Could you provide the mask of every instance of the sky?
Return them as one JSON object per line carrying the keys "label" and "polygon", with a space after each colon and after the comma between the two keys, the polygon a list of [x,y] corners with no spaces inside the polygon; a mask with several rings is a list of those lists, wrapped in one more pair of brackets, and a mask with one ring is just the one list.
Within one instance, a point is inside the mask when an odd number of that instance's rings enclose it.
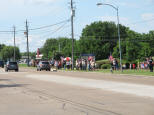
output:
{"label": "sky", "polygon": [[[47,38],[67,37],[71,38],[71,22],[67,21],[64,23],[57,24],[57,23],[70,19],[71,16],[70,3],[71,0],[0,0],[0,40],[0,44],[14,45],[13,40],[13,32],[1,32],[2,31],[13,31],[13,26],[17,27],[16,28],[16,44],[20,49],[21,53],[26,51],[26,37],[24,34],[26,18],[27,20],[29,29],[33,29],[50,25],[54,25],[47,28],[33,30],[29,30],[29,47],[30,51],[35,51],[39,48],[42,47],[45,42]],[[140,33],[147,33],[151,30],[154,30],[154,0],[73,0],[75,9],[74,26],[74,35],[77,40],[81,36],[82,30],[85,26],[90,24],[95,21],[113,21],[117,24],[116,10],[109,6],[103,5],[98,7],[96,4],[100,2],[114,5],[114,6],[119,8],[119,15],[120,23],[130,28],[130,29]]]}

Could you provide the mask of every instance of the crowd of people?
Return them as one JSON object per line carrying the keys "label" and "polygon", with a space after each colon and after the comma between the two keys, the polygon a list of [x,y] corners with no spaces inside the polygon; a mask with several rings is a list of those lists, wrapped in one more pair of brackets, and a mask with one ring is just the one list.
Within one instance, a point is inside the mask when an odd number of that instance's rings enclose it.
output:
{"label": "crowd of people", "polygon": [[92,60],[84,59],[77,59],[76,62],[76,69],[79,70],[89,70],[90,71],[91,70],[95,70],[96,65],[95,60],[91,59]]}
{"label": "crowd of people", "polygon": [[[90,71],[93,70],[91,71],[95,70],[96,65],[95,60],[91,59],[92,60],[85,59],[79,58],[81,59],[77,59],[75,62],[74,68],[76,68],[76,70],[88,70]],[[72,60],[70,59],[68,60],[64,58],[65,59],[57,60],[53,60],[55,59],[50,60],[50,63],[52,68],[61,69],[63,68],[65,71],[67,69],[68,70],[72,69]]]}
{"label": "crowd of people", "polygon": [[[122,69],[150,69],[150,72],[153,72],[153,67],[154,63],[152,57],[148,58],[146,58],[146,60],[142,62],[134,63],[130,63],[122,64]],[[111,61],[111,64],[112,70],[118,70],[119,68],[117,59],[113,58]]]}
{"label": "crowd of people", "polygon": [[[76,59],[74,64],[74,68],[77,70],[86,70],[84,71],[88,70],[91,71],[95,70],[96,66],[96,64],[95,59],[91,58],[78,58],[80,59]],[[148,58],[146,58],[146,60],[142,62],[134,63],[130,63],[122,64],[122,69],[150,69],[150,72],[153,72],[153,67],[154,63],[152,57]],[[49,61],[51,66],[51,68],[60,69],[64,68],[62,69],[67,70],[65,69],[69,70],[72,69],[72,62],[71,58],[67,57],[68,58],[61,58],[61,60],[58,60],[52,59]],[[119,70],[120,68],[118,61],[116,58],[110,58],[111,65],[111,69],[114,70]],[[39,61],[37,60],[32,60],[31,66],[35,66],[37,65]]]}

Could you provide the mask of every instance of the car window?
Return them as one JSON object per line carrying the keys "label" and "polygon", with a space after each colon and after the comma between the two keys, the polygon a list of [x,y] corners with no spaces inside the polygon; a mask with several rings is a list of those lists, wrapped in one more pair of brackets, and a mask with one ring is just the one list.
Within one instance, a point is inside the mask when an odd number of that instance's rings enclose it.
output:
{"label": "car window", "polygon": [[9,62],[10,65],[17,65],[17,62]]}
{"label": "car window", "polygon": [[0,61],[0,64],[3,64],[3,61]]}
{"label": "car window", "polygon": [[49,64],[49,62],[42,62],[42,64]]}

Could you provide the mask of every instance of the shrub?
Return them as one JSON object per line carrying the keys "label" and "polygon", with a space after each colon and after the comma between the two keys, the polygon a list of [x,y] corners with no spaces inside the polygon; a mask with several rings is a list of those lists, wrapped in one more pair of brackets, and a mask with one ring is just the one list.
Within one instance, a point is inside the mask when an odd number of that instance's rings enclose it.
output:
{"label": "shrub", "polygon": [[110,64],[111,62],[107,59],[108,60],[104,60],[96,61],[97,68],[101,68],[102,65],[106,64]]}
{"label": "shrub", "polygon": [[111,64],[103,64],[102,66],[101,64],[101,69],[110,69],[111,68]]}

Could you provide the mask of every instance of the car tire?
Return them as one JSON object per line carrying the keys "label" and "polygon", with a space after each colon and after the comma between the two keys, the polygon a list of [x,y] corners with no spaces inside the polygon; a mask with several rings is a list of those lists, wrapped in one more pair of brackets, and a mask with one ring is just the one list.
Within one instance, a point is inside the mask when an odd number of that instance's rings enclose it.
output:
{"label": "car tire", "polygon": [[17,70],[14,71],[17,72],[18,72],[18,68]]}
{"label": "car tire", "polygon": [[8,69],[5,69],[5,72],[8,72]]}

